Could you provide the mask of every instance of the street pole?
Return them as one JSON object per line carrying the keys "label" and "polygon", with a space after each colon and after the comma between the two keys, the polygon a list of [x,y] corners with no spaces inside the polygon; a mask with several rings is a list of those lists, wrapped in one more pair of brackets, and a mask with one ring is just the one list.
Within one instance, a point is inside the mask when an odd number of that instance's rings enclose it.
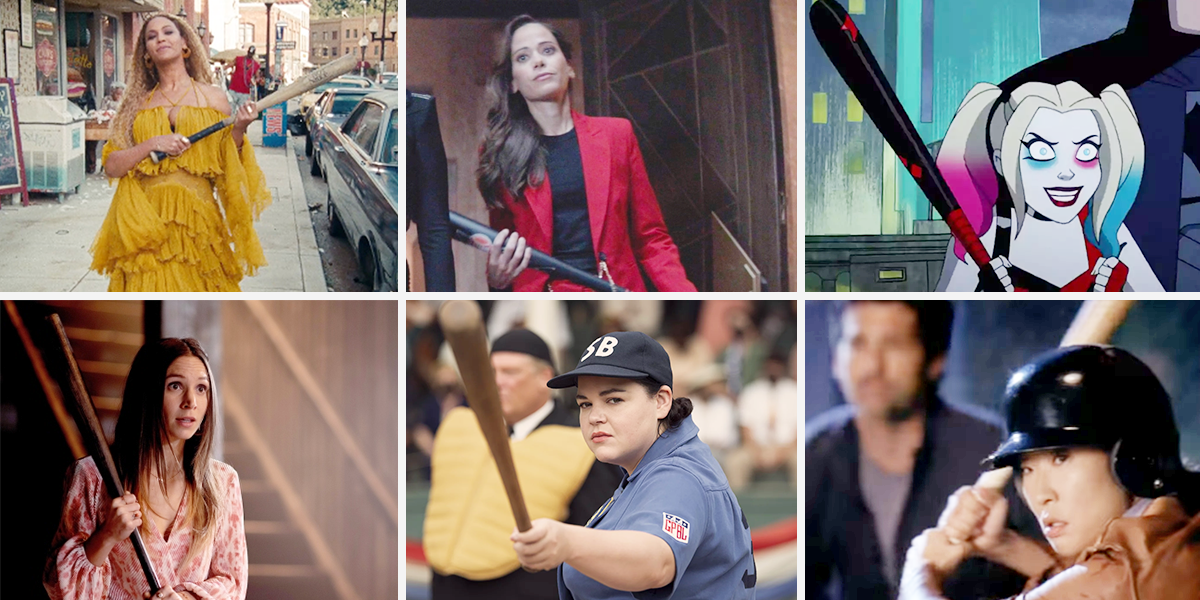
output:
{"label": "street pole", "polygon": [[271,78],[271,51],[271,38],[274,33],[271,26],[271,10],[273,3],[269,1],[265,3],[267,16],[266,23],[266,77]]}

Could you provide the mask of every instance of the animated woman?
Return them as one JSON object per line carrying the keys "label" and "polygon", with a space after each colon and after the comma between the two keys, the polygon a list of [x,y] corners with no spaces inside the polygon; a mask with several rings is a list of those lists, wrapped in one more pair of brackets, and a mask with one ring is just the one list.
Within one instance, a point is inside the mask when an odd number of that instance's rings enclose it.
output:
{"label": "animated woman", "polygon": [[[992,265],[1009,291],[1164,291],[1161,284],[1123,222],[1138,193],[1144,159],[1144,143],[1130,102],[1122,87],[1111,85],[1095,97],[1073,81],[1055,85],[1034,82],[1022,85],[1006,98],[994,84],[977,84],[964,99],[943,140],[937,164],[972,225],[993,258]],[[964,246],[955,240],[948,249],[937,291],[968,291],[979,289],[978,267],[966,259]]]}

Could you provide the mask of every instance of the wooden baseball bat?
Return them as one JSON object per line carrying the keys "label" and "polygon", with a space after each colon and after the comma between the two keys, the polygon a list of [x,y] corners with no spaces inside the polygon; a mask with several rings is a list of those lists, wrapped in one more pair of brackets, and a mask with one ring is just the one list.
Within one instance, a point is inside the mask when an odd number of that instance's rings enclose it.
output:
{"label": "wooden baseball bat", "polygon": [[[68,383],[79,414],[83,421],[80,431],[101,475],[110,497],[115,499],[124,495],[125,491],[99,422],[91,399],[86,387],[61,320],[57,314],[51,314],[48,318],[54,327],[58,343],[66,363]],[[162,587],[139,532],[136,528],[131,534],[129,539],[141,564],[152,595],[158,592]]]}
{"label": "wooden baseball bat", "polygon": [[[301,77],[290,84],[268,95],[256,102],[256,106],[260,108],[274,106],[313,89],[322,84],[353,70],[358,63],[358,57],[353,54],[348,54]],[[210,135],[232,125],[236,119],[236,115],[232,115],[188,137],[189,143],[193,144]],[[154,151],[150,154],[152,162],[156,164],[167,157],[166,153]]]}
{"label": "wooden baseball bat", "polygon": [[510,443],[499,399],[481,312],[478,304],[472,301],[446,301],[439,310],[439,322],[454,354],[466,391],[467,401],[477,417],[483,434],[497,465],[519,531],[528,531],[532,526],[523,498],[512,457]]}
{"label": "wooden baseball bat", "polygon": [[1083,303],[1060,343],[1060,347],[1085,344],[1107,344],[1116,330],[1122,324],[1133,305],[1134,300],[1088,300]]}

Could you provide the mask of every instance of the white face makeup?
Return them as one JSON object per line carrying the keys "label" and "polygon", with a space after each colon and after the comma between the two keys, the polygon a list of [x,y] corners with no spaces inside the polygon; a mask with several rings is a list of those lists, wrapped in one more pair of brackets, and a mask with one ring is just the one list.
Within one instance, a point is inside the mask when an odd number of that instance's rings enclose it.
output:
{"label": "white face makeup", "polygon": [[1055,222],[1067,223],[1076,218],[1097,190],[1101,179],[1100,149],[1103,144],[1097,119],[1092,111],[1083,109],[1072,110],[1061,113],[1051,108],[1039,108],[1021,140],[1019,166],[1026,206]]}
{"label": "white face makeup", "polygon": [[1200,1],[1194,0],[1169,0],[1169,8],[1172,27],[1176,32],[1193,35],[1200,35]]}

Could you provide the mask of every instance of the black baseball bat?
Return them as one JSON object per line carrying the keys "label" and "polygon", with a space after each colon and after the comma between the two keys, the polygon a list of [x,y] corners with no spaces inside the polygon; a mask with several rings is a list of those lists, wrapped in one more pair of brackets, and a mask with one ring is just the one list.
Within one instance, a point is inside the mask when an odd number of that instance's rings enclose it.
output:
{"label": "black baseball bat", "polygon": [[970,224],[937,166],[900,103],[855,23],[845,9],[834,0],[814,0],[809,12],[810,24],[816,38],[830,60],[854,94],[865,111],[934,207],[946,222],[955,238],[961,242],[979,269],[981,283],[985,291],[1005,291],[990,264],[991,257]]}
{"label": "black baseball bat", "polygon": [[[94,409],[94,405],[88,393],[68,338],[58,314],[51,314],[48,318],[55,330],[59,348],[65,361],[67,372],[67,383],[83,421],[80,432],[102,478],[109,495],[113,499],[122,497],[125,493],[116,467]],[[139,532],[136,528],[130,535],[130,539],[143,570],[152,595],[158,592],[162,587]]]}
{"label": "black baseball bat", "polygon": [[[555,278],[566,279],[598,291],[625,292],[629,290],[563,262],[537,250],[532,250],[529,267],[545,272]],[[468,218],[454,211],[450,211],[450,221],[453,228],[452,236],[455,240],[472,246],[484,252],[488,252],[498,232],[478,222]]]}

